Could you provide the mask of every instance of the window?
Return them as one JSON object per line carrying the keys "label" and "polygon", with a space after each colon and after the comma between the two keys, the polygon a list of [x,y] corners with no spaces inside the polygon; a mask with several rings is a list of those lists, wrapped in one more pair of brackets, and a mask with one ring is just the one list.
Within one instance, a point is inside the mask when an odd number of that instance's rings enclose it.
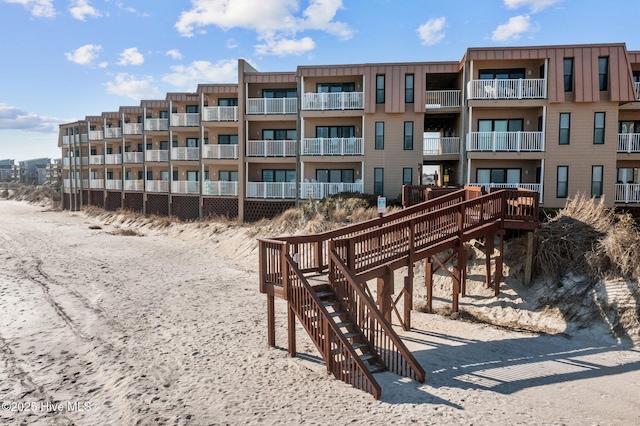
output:
{"label": "window", "polygon": [[564,78],[564,92],[573,92],[573,64],[574,58],[564,58],[563,62]]}
{"label": "window", "polygon": [[160,141],[160,149],[163,150],[168,150],[168,141]]}
{"label": "window", "polygon": [[569,166],[557,166],[557,179],[556,198],[568,198],[568,172]]}
{"label": "window", "polygon": [[384,185],[384,169],[382,168],[374,168],[374,194],[377,195],[383,195]]}
{"label": "window", "polygon": [[179,179],[179,175],[178,170],[173,170],[172,175],[172,180],[174,181],[178,181]]}
{"label": "window", "polygon": [[185,108],[186,113],[198,113],[199,111],[199,106],[197,105],[186,105],[186,110]]}
{"label": "window", "polygon": [[316,126],[316,138],[351,138],[355,136],[355,126]]}
{"label": "window", "polygon": [[219,140],[219,144],[224,145],[237,145],[238,143],[238,135],[219,135],[218,140]]}
{"label": "window", "polygon": [[591,196],[594,197],[599,198],[602,196],[603,186],[603,166],[598,165],[596,166],[592,166],[591,190]]}
{"label": "window", "polygon": [[376,150],[380,150],[384,149],[384,122],[376,122],[375,125],[375,148]]}
{"label": "window", "polygon": [[598,60],[599,82],[599,87],[600,91],[604,91],[608,90],[608,65],[609,57],[599,57]]}
{"label": "window", "polygon": [[385,103],[385,75],[377,75],[376,78],[376,103],[379,104]]}
{"label": "window", "polygon": [[106,172],[106,179],[109,180],[113,180],[114,178],[114,173],[110,171]]}
{"label": "window", "polygon": [[139,180],[143,180],[144,172],[142,171],[138,171],[137,174],[137,179]]}
{"label": "window", "polygon": [[347,83],[317,83],[317,93],[326,93],[349,92],[355,92],[355,83],[351,82]]}
{"label": "window", "polygon": [[354,169],[316,169],[316,180],[321,183],[354,183]]}
{"label": "window", "polygon": [[487,69],[479,71],[479,80],[504,79],[516,79],[525,78],[525,68],[517,68],[515,69]]}
{"label": "window", "polygon": [[413,128],[414,124],[413,121],[407,121],[405,122],[404,123],[404,150],[413,150]]}
{"label": "window", "polygon": [[296,170],[282,169],[262,169],[262,182],[295,182],[296,174]]}
{"label": "window", "polygon": [[605,112],[596,112],[594,115],[594,129],[593,144],[604,144],[605,124]]}
{"label": "window", "polygon": [[412,74],[406,74],[405,77],[405,102],[408,103],[414,103],[414,75]]}
{"label": "window", "polygon": [[218,100],[218,105],[221,106],[238,106],[238,99],[236,98],[221,98],[219,99]]}
{"label": "window", "polygon": [[296,129],[263,129],[262,134],[263,140],[296,140]]}
{"label": "window", "polygon": [[166,111],[160,111],[159,114],[159,118],[162,119],[168,119],[169,117],[168,111],[164,110]]}
{"label": "window", "polygon": [[291,89],[285,88],[280,89],[262,89],[263,98],[297,98],[297,91],[295,88]]}
{"label": "window", "polygon": [[172,147],[174,148],[179,146],[179,142],[177,140],[173,140],[172,143]]}
{"label": "window", "polygon": [[478,168],[476,171],[476,182],[482,184],[494,183],[501,184],[519,184],[521,176],[521,168]]}
{"label": "window", "polygon": [[186,138],[186,146],[189,147],[198,147],[198,138]]}
{"label": "window", "polygon": [[146,146],[146,150],[153,150],[153,144],[151,143],[147,143]]}
{"label": "window", "polygon": [[403,181],[402,180],[403,185],[412,185],[413,172],[411,167],[405,168],[407,167],[403,168],[403,173],[402,177]]}
{"label": "window", "polygon": [[570,113],[560,113],[559,128],[559,145],[570,145]]}
{"label": "window", "polygon": [[197,171],[187,171],[187,181],[191,181],[191,182],[195,181],[199,181],[199,172]]}
{"label": "window", "polygon": [[238,172],[236,171],[229,171],[221,170],[219,173],[219,180],[222,181],[228,181],[237,182],[238,180]]}
{"label": "window", "polygon": [[90,155],[97,155],[97,149],[95,148],[91,148],[91,152]]}

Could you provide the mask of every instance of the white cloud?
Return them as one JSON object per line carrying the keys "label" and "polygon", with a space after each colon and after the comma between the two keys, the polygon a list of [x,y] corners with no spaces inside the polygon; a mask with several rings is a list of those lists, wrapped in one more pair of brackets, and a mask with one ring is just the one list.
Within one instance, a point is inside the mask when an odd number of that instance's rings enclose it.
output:
{"label": "white cloud", "polygon": [[[187,11],[183,11],[175,25],[178,32],[184,36],[193,36],[196,29],[201,29],[209,25],[214,25],[224,30],[235,28],[243,28],[257,32],[257,40],[270,40],[271,42],[289,44],[294,40],[299,48],[288,49],[295,55],[301,49],[306,49],[313,41],[308,37],[296,40],[296,33],[311,30],[319,30],[336,36],[343,40],[352,37],[353,31],[346,23],[334,20],[337,10],[343,9],[343,0],[308,0],[308,6],[300,13],[299,0],[232,0],[191,0],[192,8]],[[262,51],[285,52],[287,49],[270,49],[268,43],[255,46]]]}
{"label": "white cloud", "polygon": [[166,56],[170,56],[171,58],[179,60],[182,59],[182,55],[178,49],[172,49],[166,52]]}
{"label": "white cloud", "polygon": [[504,4],[507,8],[512,9],[523,7],[529,7],[531,12],[531,13],[535,13],[555,4],[559,3],[564,0],[504,0]]}
{"label": "white cloud", "polygon": [[315,43],[310,37],[305,37],[299,40],[293,39],[277,39],[269,38],[264,40],[264,44],[256,45],[256,53],[262,55],[275,55],[279,56],[296,55],[301,55],[315,49]]}
{"label": "white cloud", "polygon": [[53,0],[4,0],[4,2],[14,4],[20,4],[24,6],[35,17],[46,17],[50,18],[56,16],[56,11],[53,5]]}
{"label": "white cloud", "polygon": [[94,17],[94,18],[102,16],[95,8],[90,5],[88,0],[73,0],[72,5],[69,9],[70,14],[71,12],[72,17],[78,20],[85,21],[86,16]]}
{"label": "white cloud", "polygon": [[429,19],[426,23],[417,28],[418,33],[423,45],[434,45],[438,43],[444,39],[445,35],[444,28],[446,21],[446,17],[442,17],[436,18]]}
{"label": "white cloud", "polygon": [[523,33],[536,31],[536,29],[532,27],[529,15],[520,15],[510,18],[509,21],[505,24],[500,25],[493,31],[491,39],[497,42],[506,42],[519,39]]}
{"label": "white cloud", "polygon": [[65,53],[66,58],[70,61],[82,65],[90,65],[98,57],[98,53],[103,49],[100,45],[87,44],[77,49],[70,53]]}
{"label": "white cloud", "polygon": [[105,83],[107,93],[131,98],[135,100],[150,99],[164,99],[164,97],[158,89],[153,85],[154,81],[151,76],[146,76],[138,77],[125,73],[118,73],[113,81]]}
{"label": "white cloud", "polygon": [[138,66],[144,64],[144,56],[138,52],[137,48],[133,47],[134,48],[129,48],[124,50],[120,55],[120,59],[118,65],[126,66],[131,65]]}
{"label": "white cloud", "polygon": [[54,117],[42,116],[29,112],[23,110],[17,107],[9,106],[0,102],[0,130],[18,130],[38,132],[46,132],[57,131],[59,125],[65,121]]}
{"label": "white cloud", "polygon": [[161,80],[180,89],[194,91],[199,83],[231,83],[237,81],[237,61],[233,60],[221,60],[214,64],[208,61],[193,61],[189,66],[180,65],[171,67],[172,73],[164,75]]}
{"label": "white cloud", "polygon": [[229,49],[234,49],[238,47],[240,45],[233,39],[228,39],[226,43],[226,47]]}

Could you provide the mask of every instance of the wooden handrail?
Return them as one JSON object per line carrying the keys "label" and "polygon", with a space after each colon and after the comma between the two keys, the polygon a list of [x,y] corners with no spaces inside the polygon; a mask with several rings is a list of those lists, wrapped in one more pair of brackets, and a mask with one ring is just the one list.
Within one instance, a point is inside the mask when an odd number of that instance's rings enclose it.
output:
{"label": "wooden handrail", "polygon": [[[365,292],[354,276],[335,250],[331,246],[330,251],[330,263],[335,266],[337,270],[331,269],[333,274],[340,273],[345,279],[348,288],[339,289],[337,284],[341,282],[337,277],[329,281],[335,292],[349,306],[348,311],[352,316],[351,320],[360,323],[368,319],[372,320],[375,324],[370,324],[369,335],[365,334],[372,345],[389,370],[424,383],[425,377],[425,371],[406,347],[390,324],[382,315],[371,298]],[[383,345],[377,344],[377,340],[381,337],[377,330],[372,330],[376,323],[380,326],[386,338]],[[408,365],[404,365],[395,358],[395,353],[399,353]],[[367,310],[366,316],[362,308]],[[395,347],[394,351],[391,346]]]}
{"label": "wooden handrail", "polygon": [[[287,298],[296,315],[306,330],[327,364],[327,369],[333,373],[337,378],[362,390],[369,392],[377,399],[381,396],[381,387],[336,324],[290,255],[285,253],[287,268],[287,277],[292,272]],[[349,360],[353,362],[357,371],[344,372],[342,368],[346,368]],[[344,356],[345,352],[350,355],[337,363],[333,358],[332,350],[338,356]],[[304,314],[303,309],[314,312],[314,318]],[[334,343],[338,346],[335,350],[330,346],[334,337]]]}

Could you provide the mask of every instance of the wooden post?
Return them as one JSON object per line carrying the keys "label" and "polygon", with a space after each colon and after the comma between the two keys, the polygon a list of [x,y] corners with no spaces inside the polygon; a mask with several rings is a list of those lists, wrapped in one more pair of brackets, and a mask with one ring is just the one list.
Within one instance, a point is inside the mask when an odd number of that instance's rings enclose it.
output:
{"label": "wooden post", "polygon": [[458,246],[456,258],[457,256],[456,262],[453,268],[453,273],[452,306],[452,312],[459,312],[459,294],[461,290],[460,286],[461,274],[460,267],[461,259],[462,243]]}
{"label": "wooden post", "polygon": [[414,277],[413,264],[411,263],[408,267],[408,273],[405,278],[404,287],[404,329],[408,331],[411,327],[411,312],[413,305],[413,281]]}
{"label": "wooden post", "polygon": [[499,233],[500,236],[499,249],[499,253],[496,258],[495,283],[494,291],[495,289],[495,296],[498,296],[500,291],[500,284],[502,277],[503,252],[504,246],[504,232]]}
{"label": "wooden post", "polygon": [[426,292],[427,312],[432,314],[433,310],[433,264],[431,260],[431,256],[429,256],[424,259],[425,265],[425,282]]}
{"label": "wooden post", "polygon": [[486,288],[491,288],[491,256],[494,250],[494,234],[487,234],[485,237],[486,241],[485,242],[486,272],[485,270],[486,278]]}
{"label": "wooden post", "polygon": [[287,310],[288,314],[288,352],[291,357],[296,356],[296,339],[295,318],[295,314],[290,303]]}
{"label": "wooden post", "polygon": [[392,311],[391,302],[392,295],[394,291],[393,274],[389,267],[387,267],[383,276],[377,278],[377,294],[378,302],[377,300],[378,307],[384,318],[391,322],[391,315]]}
{"label": "wooden post", "polygon": [[274,295],[267,295],[267,310],[268,340],[268,345],[274,348],[275,344],[275,316]]}
{"label": "wooden post", "polygon": [[534,244],[533,232],[527,232],[527,245],[525,262],[525,268],[524,283],[526,287],[531,285],[533,269],[533,242]]}
{"label": "wooden post", "polygon": [[464,243],[461,243],[461,249],[460,253],[461,257],[458,259],[460,266],[460,290],[461,297],[466,297],[466,288],[467,266],[467,251],[465,250]]}

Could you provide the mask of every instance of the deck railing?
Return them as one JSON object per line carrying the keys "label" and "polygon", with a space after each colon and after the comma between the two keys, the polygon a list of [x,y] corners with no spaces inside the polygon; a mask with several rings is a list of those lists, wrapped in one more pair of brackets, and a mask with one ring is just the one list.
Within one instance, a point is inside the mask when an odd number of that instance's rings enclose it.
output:
{"label": "deck railing", "polygon": [[153,162],[164,162],[168,161],[168,150],[146,150],[145,155],[145,157],[146,161]]}
{"label": "deck railing", "polygon": [[460,153],[460,137],[441,137],[433,138],[427,137],[423,139],[423,155],[456,155]]}
{"label": "deck railing", "polygon": [[199,158],[200,148],[196,147],[173,147],[171,154],[172,160],[193,160],[197,161]]}
{"label": "deck railing", "polygon": [[171,126],[188,127],[192,127],[199,126],[200,122],[200,113],[172,113],[171,116]]}
{"label": "deck railing", "polygon": [[126,163],[143,163],[144,159],[144,153],[142,152],[125,152],[123,155],[123,161]]}
{"label": "deck railing", "polygon": [[169,187],[169,183],[168,181],[156,180],[146,180],[146,184],[145,184],[147,193],[148,192],[168,192]]}
{"label": "deck railing", "polygon": [[362,182],[354,183],[335,182],[333,183],[311,183],[305,182],[300,184],[301,191],[300,198],[305,199],[313,198],[316,199],[322,199],[329,195],[333,195],[344,192],[363,192],[363,186]]}
{"label": "deck railing", "polygon": [[264,114],[268,115],[277,114],[296,114],[298,109],[297,102],[298,104],[298,98],[247,98],[246,115]]}
{"label": "deck railing", "polygon": [[445,108],[460,107],[461,91],[459,90],[437,90],[435,91],[426,91],[425,102],[425,108],[430,109]]}
{"label": "deck railing", "polygon": [[246,144],[246,157],[294,157],[296,154],[296,149],[297,141],[291,140],[249,140]]}
{"label": "deck railing", "polygon": [[167,131],[169,126],[168,125],[168,118],[146,118],[145,121],[145,131]]}
{"label": "deck railing", "polygon": [[511,152],[532,151],[536,151],[541,152],[545,150],[543,132],[531,132],[518,131],[514,132],[470,132],[467,136],[467,151],[490,151],[494,152],[499,151]]}
{"label": "deck railing", "polygon": [[203,121],[210,122],[238,121],[238,106],[219,106],[215,107],[204,107]]}
{"label": "deck railing", "polygon": [[238,159],[238,144],[207,144],[203,146],[203,159]]}
{"label": "deck railing", "polygon": [[105,164],[110,165],[117,165],[122,164],[122,155],[120,154],[106,154],[105,157]]}
{"label": "deck railing", "polygon": [[626,133],[624,134],[618,134],[617,153],[640,153],[640,133]]}
{"label": "deck railing", "polygon": [[123,133],[127,135],[141,135],[142,133],[142,123],[125,123],[123,129]]}
{"label": "deck railing", "polygon": [[238,196],[238,181],[212,181],[208,180],[204,182],[203,195],[216,196]]}
{"label": "deck railing", "polygon": [[469,99],[542,99],[546,98],[546,79],[493,79],[489,80],[472,80],[468,82],[468,93]]}
{"label": "deck railing", "polygon": [[302,141],[301,155],[316,156],[337,156],[360,155],[364,155],[364,147],[363,138],[352,137],[348,138],[304,138]]}
{"label": "deck railing", "polygon": [[640,184],[616,184],[615,191],[615,203],[640,203]]}
{"label": "deck railing", "polygon": [[118,127],[119,128],[105,128],[104,131],[104,135],[105,139],[112,138],[120,138],[122,135],[122,129]]}
{"label": "deck railing", "polygon": [[364,96],[363,92],[344,92],[326,93],[304,93],[302,100],[302,110],[353,110],[364,109]]}

